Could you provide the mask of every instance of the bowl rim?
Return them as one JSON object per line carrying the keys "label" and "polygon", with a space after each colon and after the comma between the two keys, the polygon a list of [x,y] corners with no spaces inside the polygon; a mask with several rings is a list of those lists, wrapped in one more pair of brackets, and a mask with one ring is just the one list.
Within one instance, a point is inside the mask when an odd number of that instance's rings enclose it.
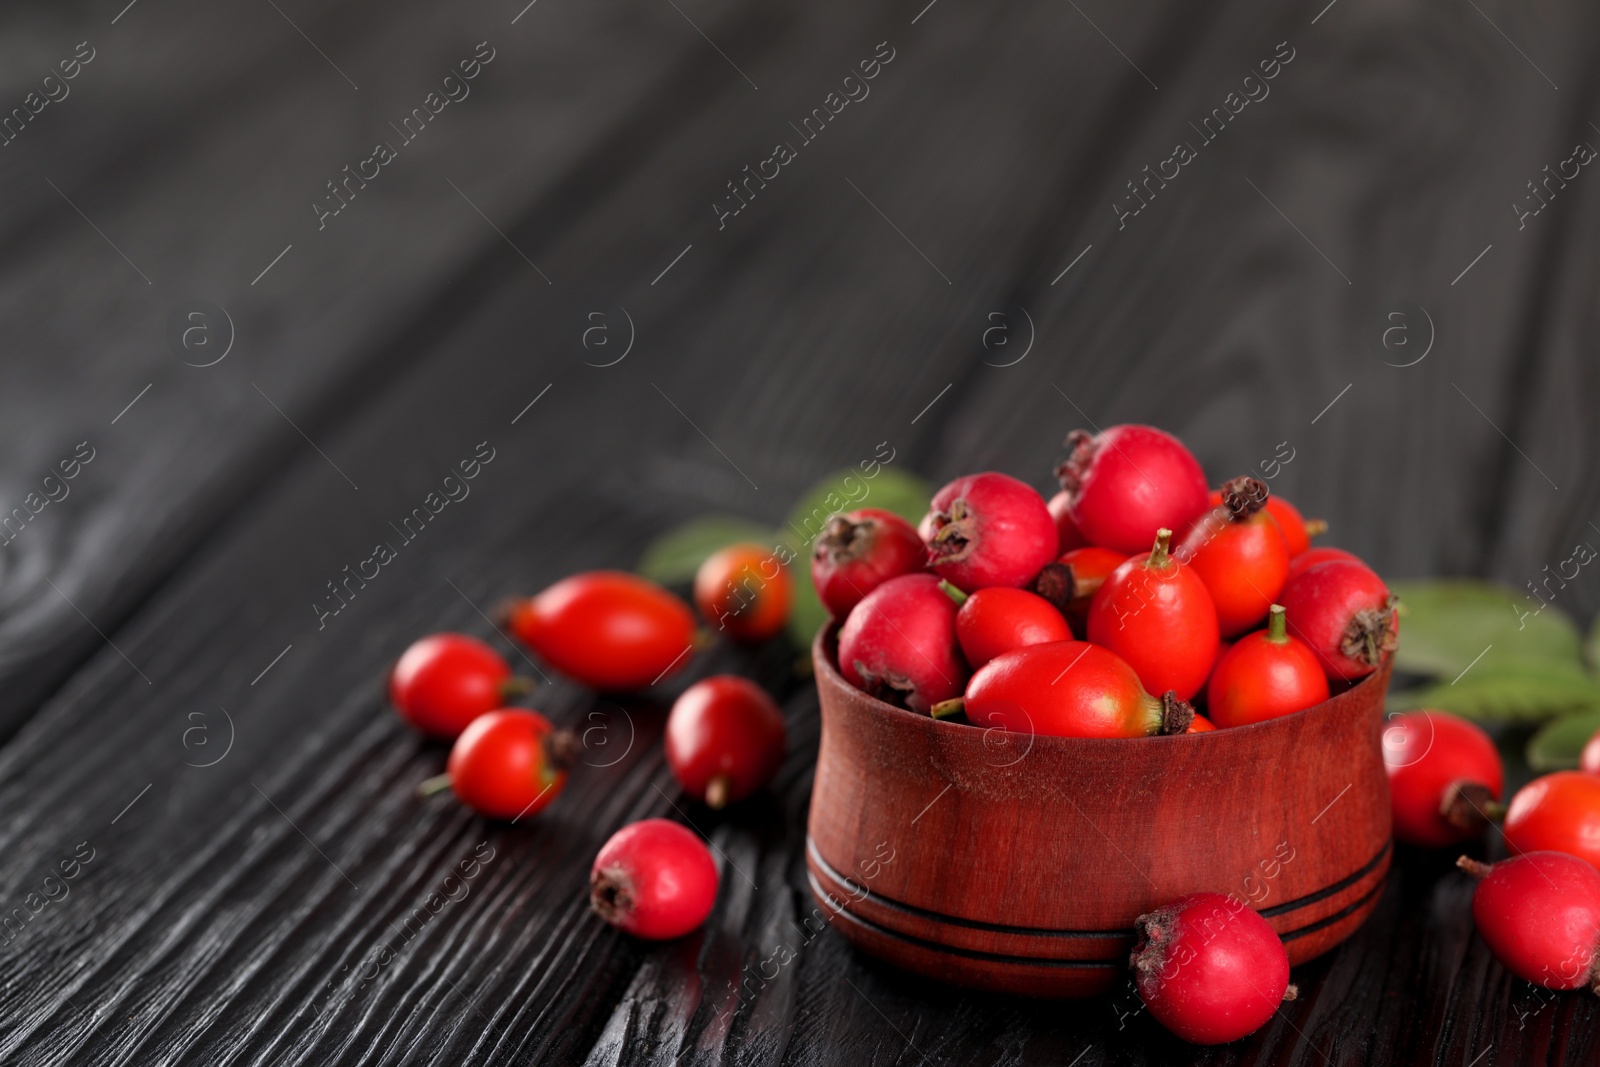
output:
{"label": "bowl rim", "polygon": [[944,731],[952,740],[971,736],[967,730],[978,730],[982,735],[995,731],[1031,738],[1032,742],[1111,745],[1147,745],[1151,743],[1178,743],[1205,738],[1246,737],[1272,730],[1280,730],[1304,717],[1332,713],[1334,705],[1358,698],[1355,694],[1382,679],[1385,687],[1395,653],[1389,651],[1377,668],[1347,688],[1312,706],[1287,714],[1236,727],[1223,727],[1203,732],[1128,738],[1074,737],[1006,730],[1002,727],[983,727],[944,720],[893,705],[854,686],[845,679],[836,664],[837,634],[841,626],[840,620],[828,620],[817,632],[811,647],[814,672],[819,681],[826,674],[830,683],[853,694],[875,713],[916,728]]}

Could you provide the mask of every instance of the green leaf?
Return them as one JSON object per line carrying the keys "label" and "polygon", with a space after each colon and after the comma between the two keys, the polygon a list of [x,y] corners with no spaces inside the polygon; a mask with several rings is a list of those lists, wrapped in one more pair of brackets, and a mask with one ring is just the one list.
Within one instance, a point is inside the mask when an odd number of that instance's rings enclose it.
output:
{"label": "green leaf", "polygon": [[1588,741],[1600,728],[1600,705],[1559,719],[1545,726],[1529,740],[1526,750],[1527,761],[1532,769],[1539,772],[1577,768],[1583,748]]}
{"label": "green leaf", "polygon": [[1539,602],[1498,585],[1467,579],[1391,583],[1390,589],[1401,599],[1400,639],[1395,662],[1399,670],[1454,679],[1488,649],[1495,665],[1516,663],[1547,664],[1571,669],[1581,667],[1580,637],[1572,619],[1553,605],[1539,610]]}
{"label": "green leaf", "polygon": [[789,632],[797,645],[807,648],[818,629],[827,621],[828,615],[816,594],[809,577],[810,546],[828,518],[835,513],[865,507],[876,507],[900,515],[915,525],[928,509],[931,491],[927,483],[915,475],[886,466],[879,466],[874,476],[870,477],[860,470],[847,469],[819,482],[798,500],[780,533],[794,552],[795,596],[789,622]]}
{"label": "green leaf", "polygon": [[637,566],[638,573],[652,580],[665,584],[680,584],[692,581],[700,564],[713,553],[731,544],[748,541],[770,547],[776,544],[774,533],[762,524],[735,516],[719,516],[713,515],[692,520],[669,531],[651,543],[646,549]]}
{"label": "green leaf", "polygon": [[1576,666],[1512,662],[1491,666],[1481,663],[1454,685],[1447,681],[1389,696],[1391,710],[1427,708],[1449,711],[1471,719],[1524,721],[1533,722],[1600,705],[1600,686]]}

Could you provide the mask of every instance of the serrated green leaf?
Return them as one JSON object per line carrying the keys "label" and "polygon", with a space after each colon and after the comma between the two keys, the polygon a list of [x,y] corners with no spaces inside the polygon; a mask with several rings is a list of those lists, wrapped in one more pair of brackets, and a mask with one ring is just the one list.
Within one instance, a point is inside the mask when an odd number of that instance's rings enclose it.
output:
{"label": "serrated green leaf", "polygon": [[748,541],[770,547],[778,543],[774,533],[762,524],[735,516],[712,515],[692,520],[668,531],[647,547],[637,566],[638,573],[654,581],[665,584],[679,584],[692,581],[701,563],[713,553],[731,544]]}
{"label": "serrated green leaf", "polygon": [[796,644],[803,648],[808,647],[817,630],[826,622],[828,615],[816,594],[809,577],[810,547],[828,517],[837,512],[866,507],[876,507],[900,515],[915,525],[925,515],[932,492],[925,481],[910,473],[886,466],[878,466],[875,476],[869,478],[860,470],[844,470],[818,483],[798,500],[780,533],[795,553],[795,594],[789,622],[789,631]]}
{"label": "serrated green leaf", "polygon": [[1440,580],[1392,583],[1390,588],[1401,600],[1400,639],[1395,661],[1398,670],[1453,679],[1489,648],[1497,664],[1529,663],[1576,669],[1582,665],[1579,634],[1570,617],[1552,605],[1535,612],[1540,603],[1499,585],[1469,579]]}
{"label": "serrated green leaf", "polygon": [[1541,772],[1576,768],[1579,764],[1579,758],[1586,743],[1600,728],[1600,705],[1589,709],[1565,716],[1552,722],[1540,730],[1529,740],[1526,750],[1527,761],[1532,769]]}
{"label": "serrated green leaf", "polygon": [[1466,676],[1454,684],[1445,682],[1390,695],[1389,706],[1392,710],[1427,708],[1449,711],[1471,719],[1534,722],[1600,705],[1600,685],[1575,666],[1510,662],[1492,666],[1480,663]]}

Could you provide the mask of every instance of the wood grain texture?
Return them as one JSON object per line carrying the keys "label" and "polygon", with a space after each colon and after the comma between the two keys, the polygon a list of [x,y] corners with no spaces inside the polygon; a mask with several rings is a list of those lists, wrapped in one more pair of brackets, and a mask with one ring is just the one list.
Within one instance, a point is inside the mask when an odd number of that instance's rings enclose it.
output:
{"label": "wood grain texture", "polygon": [[[10,913],[84,840],[96,851],[69,891],[0,945],[0,1062],[24,1064],[1022,1064],[1586,1064],[1600,1056],[1600,1007],[1511,980],[1471,933],[1468,883],[1439,858],[1400,849],[1372,916],[1338,951],[1295,970],[1303,997],[1249,1041],[1208,1053],[1182,1047],[1140,1012],[1130,990],[1070,1007],[975,994],[918,980],[856,954],[832,928],[809,938],[804,836],[819,718],[792,648],[713,651],[664,692],[606,702],[555,678],[537,704],[588,736],[587,766],[537,824],[495,827],[410,789],[444,762],[382,707],[384,667],[416,634],[447,627],[496,638],[480,609],[580,568],[627,565],[664,526],[712,509],[778,522],[802,487],[890,441],[897,465],[935,478],[996,466],[1045,486],[1067,429],[1131,419],[1161,423],[1192,442],[1215,480],[1252,468],[1287,439],[1297,456],[1274,484],[1387,574],[1485,573],[1521,586],[1595,522],[1595,179],[1585,171],[1520,231],[1508,203],[1599,120],[1600,14],[1577,5],[1319,3],[906,5],[564,2],[425,5],[137,2],[11,6],[2,15],[7,100],[87,37],[99,56],[0,158],[0,281],[8,346],[0,366],[0,504],[12,507],[85,438],[97,459],[0,554],[0,901]],[[752,674],[785,700],[792,751],[770,794],[717,817],[682,800],[659,756],[661,721],[678,686],[720,669]],[[613,829],[648,814],[691,820],[720,850],[723,893],[705,930],[673,946],[633,944],[584,912],[586,867]],[[482,39],[499,50],[468,98],[320,234],[308,199]],[[1118,230],[1113,200],[1284,40],[1296,57],[1148,207]],[[486,439],[497,457],[353,602],[319,629],[312,603]],[[711,206],[884,40],[896,58],[723,229]],[[239,345],[214,369],[184,367],[166,345],[170,309],[197,295],[231,311]],[[1438,339],[1413,367],[1370,341],[1396,300],[1426,307]],[[608,368],[581,340],[598,310],[620,341],[624,308],[638,334],[629,358]],[[496,857],[461,892],[445,879],[485,841]],[[1564,603],[1585,620],[1600,602],[1593,583],[1574,583]],[[983,344],[996,312],[1027,358]]]}

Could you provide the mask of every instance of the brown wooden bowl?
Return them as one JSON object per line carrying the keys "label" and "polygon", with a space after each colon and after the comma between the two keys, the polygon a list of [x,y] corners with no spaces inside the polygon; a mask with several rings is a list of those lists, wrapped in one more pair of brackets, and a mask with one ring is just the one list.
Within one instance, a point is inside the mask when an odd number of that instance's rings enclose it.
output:
{"label": "brown wooden bowl", "polygon": [[851,687],[835,668],[835,632],[819,632],[813,650],[823,727],[806,839],[808,878],[819,907],[808,927],[829,922],[860,949],[909,970],[956,984],[1034,996],[1085,996],[1104,991],[1125,973],[1136,917],[1182,895],[1203,890],[1235,895],[1256,907],[1283,939],[1292,965],[1311,959],[1346,939],[1374,908],[1391,860],[1391,813],[1381,748],[1382,712],[1391,663],[1346,691],[1303,712],[1248,726],[1180,736],[1117,740],[1038,737],[937,720],[892,706]]}

